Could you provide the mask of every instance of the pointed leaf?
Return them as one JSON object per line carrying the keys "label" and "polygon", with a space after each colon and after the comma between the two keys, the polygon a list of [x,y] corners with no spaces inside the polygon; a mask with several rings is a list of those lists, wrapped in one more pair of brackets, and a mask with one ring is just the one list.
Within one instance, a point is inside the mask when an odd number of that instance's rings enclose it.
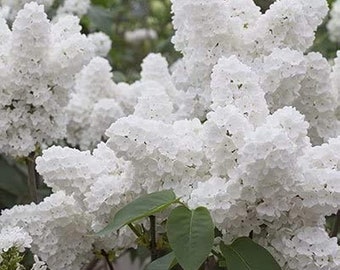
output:
{"label": "pointed leaf", "polygon": [[177,201],[176,196],[172,190],[166,190],[145,195],[133,201],[127,205],[117,212],[113,219],[108,226],[101,231],[96,234],[101,235],[109,232],[118,230],[125,225],[131,223],[148,216],[152,215],[165,209]]}
{"label": "pointed leaf", "polygon": [[263,247],[254,242],[248,237],[242,237],[237,239],[230,245],[221,244],[221,249],[222,253],[226,260],[227,268],[229,270],[281,270],[281,268],[270,253]]}
{"label": "pointed leaf", "polygon": [[146,270],[167,270],[172,268],[176,263],[176,261],[175,256],[173,252],[171,252],[166,255],[150,263],[146,268]]}
{"label": "pointed leaf", "polygon": [[167,224],[167,232],[169,243],[174,252],[177,260],[184,270],[197,270],[208,256],[212,248],[214,239],[214,226],[209,212],[205,207],[200,207],[194,210],[190,210],[182,205],[173,210],[169,216]]}

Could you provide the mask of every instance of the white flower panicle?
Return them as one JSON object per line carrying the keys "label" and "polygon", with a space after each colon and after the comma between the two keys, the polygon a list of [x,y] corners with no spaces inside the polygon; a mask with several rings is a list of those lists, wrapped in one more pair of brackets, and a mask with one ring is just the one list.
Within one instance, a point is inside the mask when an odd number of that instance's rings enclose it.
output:
{"label": "white flower panicle", "polygon": [[17,17],[13,24],[11,32],[2,21],[2,36],[8,38],[0,43],[1,58],[0,63],[1,74],[0,99],[0,125],[1,129],[0,152],[16,156],[27,156],[30,152],[34,151],[37,144],[45,143],[49,144],[65,136],[67,120],[64,111],[69,99],[69,93],[74,83],[74,77],[81,69],[94,55],[93,44],[84,36],[80,34],[79,20],[71,17],[61,19],[53,24],[49,22],[43,10],[43,6],[39,6],[32,2],[19,12]]}
{"label": "white flower panicle", "polygon": [[38,205],[33,204],[24,206],[17,206],[11,209],[10,211],[6,210],[2,212],[0,225],[17,226],[24,227],[33,240],[31,245],[31,249],[33,253],[39,256],[42,260],[46,262],[51,269],[80,269],[90,258],[92,247],[93,239],[85,236],[88,232],[88,220],[82,212],[80,207],[72,197],[66,196],[64,192],[60,191],[52,195],[48,198]]}
{"label": "white flower panicle", "polygon": [[73,145],[78,145],[83,149],[94,148],[97,143],[101,141],[104,136],[105,130],[116,120],[125,115],[123,106],[120,105],[118,97],[121,90],[119,85],[115,84],[112,80],[111,66],[107,60],[96,56],[76,77],[74,92],[71,94],[71,98],[67,108],[69,120],[68,125],[68,134],[67,138],[69,143]]}
{"label": "white flower panicle", "polygon": [[[129,163],[117,158],[111,149],[102,143],[94,150],[92,155],[89,151],[84,152],[69,148],[53,147],[45,150],[43,156],[37,159],[37,169],[39,173],[46,176],[45,181],[47,185],[51,187],[55,193],[48,199],[38,205],[33,205],[21,207],[16,207],[2,214],[0,221],[6,223],[10,219],[13,224],[21,224],[25,221],[29,226],[29,231],[33,238],[48,234],[52,242],[48,244],[42,244],[43,240],[33,241],[32,251],[45,261],[50,269],[80,269],[79,265],[85,264],[87,260],[91,259],[91,251],[93,247],[99,250],[103,248],[109,250],[115,248],[117,252],[123,248],[135,246],[133,233],[128,230],[120,230],[119,234],[114,233],[101,237],[97,237],[93,234],[105,227],[117,211],[140,194],[141,189],[132,182],[133,176]],[[41,211],[49,211],[54,214],[40,220],[40,226],[37,222]],[[72,226],[77,226],[77,233],[72,230]],[[71,252],[72,248],[77,248],[76,254]],[[62,265],[58,264],[58,260],[64,260]],[[60,250],[58,244],[64,245]],[[39,232],[35,231],[38,225]],[[67,255],[67,260],[62,258]],[[66,243],[69,237],[70,243]],[[34,217],[30,219],[30,215]]]}

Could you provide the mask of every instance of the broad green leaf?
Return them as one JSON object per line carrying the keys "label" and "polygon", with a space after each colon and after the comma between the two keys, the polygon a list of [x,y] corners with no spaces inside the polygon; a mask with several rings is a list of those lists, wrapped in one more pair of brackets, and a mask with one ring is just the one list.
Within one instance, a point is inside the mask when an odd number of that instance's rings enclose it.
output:
{"label": "broad green leaf", "polygon": [[176,263],[176,261],[175,256],[173,252],[171,252],[166,255],[152,262],[147,266],[145,270],[167,270],[172,268]]}
{"label": "broad green leaf", "polygon": [[208,256],[213,246],[214,236],[214,225],[209,212],[206,208],[200,207],[194,210],[190,210],[183,206],[179,206],[170,213],[167,224],[167,232],[169,243],[175,255],[178,262],[184,270],[197,270]]}
{"label": "broad green leaf", "polygon": [[270,253],[266,249],[254,242],[248,237],[242,237],[237,239],[230,245],[221,244],[221,249],[222,253],[226,260],[227,268],[229,270],[280,270],[281,268]]}
{"label": "broad green leaf", "polygon": [[118,230],[123,226],[154,214],[163,210],[170,206],[172,204],[178,201],[174,192],[170,190],[166,190],[145,195],[135,200],[118,211],[109,225],[96,234],[102,235],[109,232]]}

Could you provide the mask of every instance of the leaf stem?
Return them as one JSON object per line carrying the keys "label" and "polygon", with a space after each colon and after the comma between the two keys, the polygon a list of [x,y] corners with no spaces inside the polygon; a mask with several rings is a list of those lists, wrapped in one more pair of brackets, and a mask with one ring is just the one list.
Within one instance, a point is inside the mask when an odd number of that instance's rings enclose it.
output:
{"label": "leaf stem", "polygon": [[150,245],[151,257],[151,261],[152,261],[156,260],[158,256],[157,257],[157,252],[156,235],[156,219],[154,215],[150,215],[152,216],[149,216],[150,222]]}
{"label": "leaf stem", "polygon": [[26,158],[26,163],[28,171],[28,182],[27,182],[30,195],[32,201],[36,203],[38,202],[37,187],[37,177],[36,179],[37,174],[36,172],[35,153],[33,152],[29,154],[28,158]]}

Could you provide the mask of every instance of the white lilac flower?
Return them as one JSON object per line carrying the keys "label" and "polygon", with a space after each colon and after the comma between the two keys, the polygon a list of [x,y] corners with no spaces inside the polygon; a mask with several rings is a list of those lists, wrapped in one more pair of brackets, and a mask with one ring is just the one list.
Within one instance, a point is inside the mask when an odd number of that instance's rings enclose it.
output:
{"label": "white lilac flower", "polygon": [[69,94],[74,84],[74,76],[82,69],[83,65],[87,64],[94,55],[94,46],[86,37],[80,33],[79,19],[72,17],[65,17],[54,23],[49,22],[42,6],[32,2],[19,12],[11,31],[1,19],[1,35],[4,39],[0,43],[0,53],[1,57],[0,64],[1,75],[0,96],[0,152],[16,156],[26,156],[35,149],[37,145],[44,143],[49,144],[58,139],[63,138],[66,134],[67,118],[64,111],[69,99]]}

